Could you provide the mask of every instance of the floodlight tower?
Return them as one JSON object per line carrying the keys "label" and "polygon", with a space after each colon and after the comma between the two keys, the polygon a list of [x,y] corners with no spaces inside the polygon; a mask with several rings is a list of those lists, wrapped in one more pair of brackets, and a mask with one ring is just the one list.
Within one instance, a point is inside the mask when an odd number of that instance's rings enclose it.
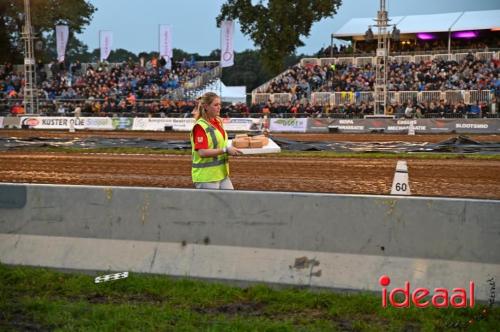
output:
{"label": "floodlight tower", "polygon": [[[376,57],[375,70],[376,72],[374,88],[375,114],[383,114],[387,105],[388,97],[387,79],[388,75],[388,68],[387,64],[389,56],[389,42],[390,38],[388,34],[388,27],[390,26],[388,17],[388,13],[386,9],[386,0],[380,0],[380,6],[375,20],[376,24],[373,26],[378,27]],[[370,26],[365,35],[365,39],[369,40],[373,38],[373,33]],[[398,31],[395,26],[392,32],[392,38],[396,40],[399,39],[399,29]]]}
{"label": "floodlight tower", "polygon": [[25,23],[22,29],[21,37],[24,41],[24,75],[25,79],[24,94],[24,103],[25,113],[34,114],[38,113],[38,107],[37,98],[38,100],[36,85],[35,69],[34,40],[31,23],[30,0],[24,0],[24,9],[25,15],[24,19]]}
{"label": "floodlight tower", "polygon": [[387,34],[388,26],[388,13],[386,10],[386,0],[380,0],[380,7],[377,14],[376,25],[375,25],[378,29],[376,59],[376,73],[374,89],[375,99],[375,108],[374,113],[377,114],[385,113],[385,109],[387,102],[387,69],[388,51],[387,44],[388,38]]}

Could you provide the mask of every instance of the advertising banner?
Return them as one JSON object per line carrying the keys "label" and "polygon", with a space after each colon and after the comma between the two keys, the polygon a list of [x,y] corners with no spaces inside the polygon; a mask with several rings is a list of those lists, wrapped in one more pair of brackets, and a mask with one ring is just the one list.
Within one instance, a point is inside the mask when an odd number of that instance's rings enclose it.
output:
{"label": "advertising banner", "polygon": [[270,132],[306,132],[308,120],[307,118],[289,118],[285,119],[270,119]]}
{"label": "advertising banner", "polygon": [[233,45],[234,25],[234,21],[222,21],[221,24],[221,53],[220,66],[225,67],[234,66],[234,52]]}
{"label": "advertising banner", "polygon": [[151,131],[164,131],[165,127],[168,126],[173,126],[173,118],[134,118],[133,123],[132,130]]}
{"label": "advertising banner", "polygon": [[228,131],[250,131],[253,125],[253,123],[252,119],[248,118],[224,118],[223,121],[223,125],[225,130]]}
{"label": "advertising banner", "polygon": [[167,62],[170,62],[170,60],[173,56],[172,37],[172,30],[170,25],[160,25],[159,30],[159,49],[160,57],[164,57]]}
{"label": "advertising banner", "polygon": [[70,126],[73,125],[75,129],[111,130],[114,129],[111,118],[97,117],[82,117],[78,118],[70,117],[21,117],[21,127],[26,126],[31,129],[70,129]]}
{"label": "advertising banner", "polygon": [[326,126],[330,132],[333,128],[340,132],[353,133],[360,132],[377,132],[400,133],[407,133],[411,124],[416,133],[485,133],[500,133],[500,119],[397,119],[374,119],[309,119],[308,131],[315,132],[324,131],[323,127],[327,121],[331,121]]}
{"label": "advertising banner", "polygon": [[58,62],[64,62],[65,58],[65,53],[69,35],[69,27],[65,25],[57,25],[56,28],[56,38],[57,58]]}
{"label": "advertising banner", "polygon": [[113,32],[111,31],[106,31],[102,30],[101,32],[100,30],[100,60],[101,62],[107,59],[112,49],[113,39]]}

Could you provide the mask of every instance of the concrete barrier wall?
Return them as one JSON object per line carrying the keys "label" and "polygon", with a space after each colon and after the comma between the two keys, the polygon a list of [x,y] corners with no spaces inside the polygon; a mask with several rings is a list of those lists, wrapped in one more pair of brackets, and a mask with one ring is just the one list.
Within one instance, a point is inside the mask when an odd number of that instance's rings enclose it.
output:
{"label": "concrete barrier wall", "polygon": [[37,265],[62,268],[160,273],[181,276],[316,286],[345,289],[381,290],[377,280],[382,274],[390,275],[393,287],[401,287],[407,279],[413,287],[444,288],[466,287],[470,279],[476,281],[476,298],[486,300],[490,293],[488,278],[500,279],[500,201],[486,200],[292,193],[140,188],[0,184],[0,261],[7,264]]}

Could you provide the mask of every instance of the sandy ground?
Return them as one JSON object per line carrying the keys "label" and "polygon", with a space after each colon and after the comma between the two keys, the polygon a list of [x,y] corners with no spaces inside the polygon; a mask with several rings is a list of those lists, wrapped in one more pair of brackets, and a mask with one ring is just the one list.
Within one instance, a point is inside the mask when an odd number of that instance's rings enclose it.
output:
{"label": "sandy ground", "polygon": [[[104,185],[192,188],[190,173],[190,156],[180,155],[128,155],[101,153],[63,153],[9,151],[0,153],[0,182]],[[397,159],[343,158],[318,158],[302,157],[286,158],[267,155],[231,157],[231,178],[237,190],[289,191],[358,194],[390,194]],[[412,194],[422,196],[464,197],[475,198],[500,199],[500,160],[472,160],[468,159],[434,160],[406,159],[409,167],[409,182]],[[306,141],[345,141],[368,142],[406,141],[423,142],[439,142],[457,135],[418,135],[414,136],[382,134],[278,134],[283,138]],[[0,137],[113,137],[117,138],[136,137],[166,140],[188,139],[188,133],[164,132],[83,132],[71,133],[60,131],[0,130]],[[493,142],[500,141],[499,135],[469,135],[473,140]]]}

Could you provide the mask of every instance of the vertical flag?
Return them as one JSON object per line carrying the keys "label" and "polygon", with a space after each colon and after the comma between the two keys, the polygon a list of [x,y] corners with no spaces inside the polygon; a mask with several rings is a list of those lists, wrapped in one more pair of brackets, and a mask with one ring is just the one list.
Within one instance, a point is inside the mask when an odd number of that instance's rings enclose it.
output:
{"label": "vertical flag", "polygon": [[220,63],[221,67],[228,67],[234,65],[234,56],[233,43],[234,25],[234,21],[222,21],[221,24],[221,56]]}
{"label": "vertical flag", "polygon": [[159,49],[160,57],[163,57],[166,61],[167,65],[165,66],[169,69],[171,69],[171,58],[173,57],[172,38],[172,30],[170,25],[159,25]]}
{"label": "vertical flag", "polygon": [[68,40],[69,34],[69,27],[65,25],[57,25],[56,28],[56,40],[57,54],[57,58],[58,62],[64,62],[65,58],[65,52]]}
{"label": "vertical flag", "polygon": [[112,31],[101,30],[100,33],[100,61],[104,61],[108,58],[112,48],[113,39],[113,35]]}

